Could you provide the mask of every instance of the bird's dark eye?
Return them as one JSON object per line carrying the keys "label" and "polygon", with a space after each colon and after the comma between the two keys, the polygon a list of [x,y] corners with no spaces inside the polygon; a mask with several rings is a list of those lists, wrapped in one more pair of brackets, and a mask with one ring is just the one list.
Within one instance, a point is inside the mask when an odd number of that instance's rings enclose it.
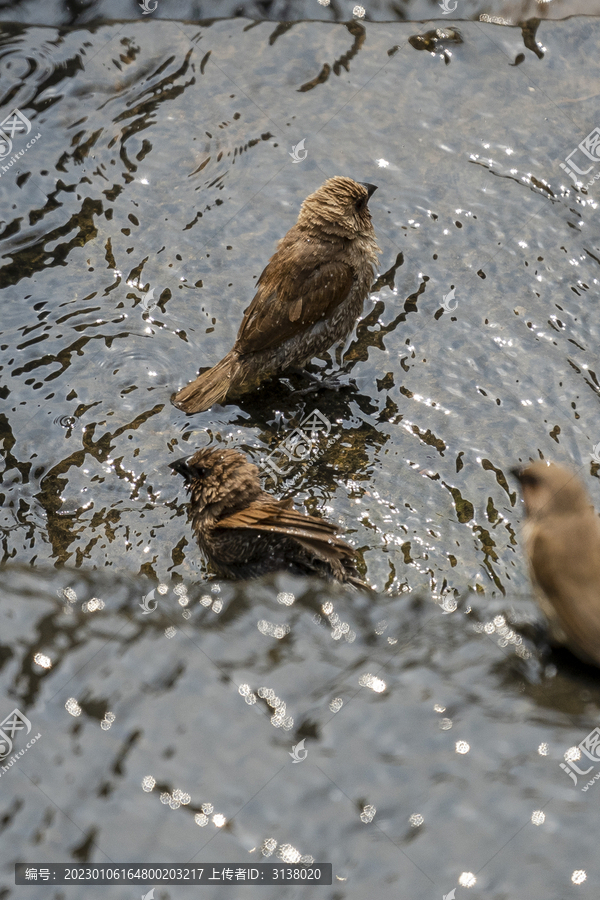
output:
{"label": "bird's dark eye", "polygon": [[521,475],[520,480],[522,485],[536,486],[540,483],[540,479],[536,476],[528,473],[524,473],[526,474]]}
{"label": "bird's dark eye", "polygon": [[363,211],[366,206],[367,202],[367,198],[365,197],[361,197],[356,201],[355,206],[355,210],[359,213]]}
{"label": "bird's dark eye", "polygon": [[204,478],[208,473],[209,470],[207,468],[200,466],[194,466],[194,471],[196,475],[200,478]]}

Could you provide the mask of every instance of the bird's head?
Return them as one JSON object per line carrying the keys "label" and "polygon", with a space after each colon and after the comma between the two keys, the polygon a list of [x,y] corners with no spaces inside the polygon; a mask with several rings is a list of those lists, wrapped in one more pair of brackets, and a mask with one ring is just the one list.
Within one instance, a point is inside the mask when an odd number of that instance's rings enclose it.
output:
{"label": "bird's head", "polygon": [[299,225],[316,226],[342,237],[352,238],[360,235],[374,237],[368,202],[377,187],[371,184],[357,182],[350,178],[342,176],[336,176],[329,179],[316,191],[307,197],[302,205],[298,221]]}
{"label": "bird's head", "polygon": [[548,515],[577,513],[589,509],[590,501],[583,483],[574,472],[560,465],[538,460],[524,467],[511,470],[520,483],[523,498],[528,517],[540,517]]}
{"label": "bird's head", "polygon": [[169,464],[171,468],[185,479],[186,490],[190,493],[190,504],[193,515],[207,512],[217,518],[249,504],[261,494],[261,490],[258,469],[239,452],[231,449],[214,449],[204,448],[189,457],[183,457]]}

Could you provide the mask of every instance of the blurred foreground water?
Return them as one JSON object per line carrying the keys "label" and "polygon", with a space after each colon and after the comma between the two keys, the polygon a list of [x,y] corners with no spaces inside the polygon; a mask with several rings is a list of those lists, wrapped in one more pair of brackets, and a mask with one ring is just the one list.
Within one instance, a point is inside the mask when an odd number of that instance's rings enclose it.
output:
{"label": "blurred foreground water", "polygon": [[[369,597],[301,579],[281,578],[241,585],[157,586],[145,609],[140,605],[150,586],[141,580],[99,573],[36,571],[8,568],[0,590],[2,685],[6,715],[15,706],[28,717],[38,741],[1,776],[4,897],[25,889],[11,887],[13,862],[162,862],[225,863],[312,860],[333,863],[333,887],[257,887],[258,896],[356,898],[436,898],[474,879],[470,897],[570,897],[573,871],[586,872],[577,896],[596,897],[600,868],[595,846],[596,784],[585,793],[559,768],[566,750],[583,739],[599,715],[600,685],[582,669],[542,664],[533,648],[519,638],[507,618],[527,616],[529,604],[504,604],[475,594],[447,613],[424,597]],[[135,887],[38,887],[28,887],[31,896],[85,898],[94,890],[114,898],[140,893]],[[201,888],[212,898],[231,897],[232,887]],[[185,896],[183,887],[161,887],[158,898]],[[297,765],[289,756],[300,740],[308,755]]]}

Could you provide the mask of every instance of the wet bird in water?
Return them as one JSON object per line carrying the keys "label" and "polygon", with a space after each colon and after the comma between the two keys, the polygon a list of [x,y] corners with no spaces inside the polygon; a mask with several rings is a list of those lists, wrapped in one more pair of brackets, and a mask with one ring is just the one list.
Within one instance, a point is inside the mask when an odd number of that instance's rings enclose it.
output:
{"label": "wet bird in water", "polygon": [[600,666],[600,522],[585,488],[578,476],[563,466],[538,461],[512,472],[520,482],[527,515],[524,532],[532,579],[537,589],[537,600],[549,622],[551,643],[566,646],[583,661]]}
{"label": "wet bird in water", "polygon": [[360,579],[354,565],[355,551],[336,535],[337,527],[323,519],[295,511],[292,500],[278,500],[261,489],[258,469],[236,450],[201,449],[194,454],[171,463],[170,467],[183,476],[190,496],[189,514],[199,546],[218,576],[233,579],[249,579],[271,572],[284,571],[301,575],[315,574],[330,580],[368,588]]}
{"label": "wet bird in water", "polygon": [[275,253],[258,279],[256,294],[246,311],[233,348],[218,364],[172,396],[173,404],[189,414],[209,409],[215,403],[223,403],[255,389],[265,380],[288,370],[301,368],[312,358],[326,351],[334,344],[347,338],[362,310],[364,301],[372,285],[379,250],[367,204],[376,186],[358,183],[347,177],[337,176],[329,179],[303,202],[297,222],[279,243]]}

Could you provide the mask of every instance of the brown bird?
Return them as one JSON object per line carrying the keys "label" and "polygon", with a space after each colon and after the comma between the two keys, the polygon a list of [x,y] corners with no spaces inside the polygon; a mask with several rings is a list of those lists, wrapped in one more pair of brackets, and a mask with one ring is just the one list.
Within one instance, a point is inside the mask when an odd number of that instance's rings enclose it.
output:
{"label": "brown bird", "polygon": [[537,590],[538,602],[549,622],[551,642],[566,646],[583,661],[600,666],[600,522],[585,488],[578,476],[563,466],[537,461],[521,469],[512,470],[521,485],[527,516],[524,532],[532,579]]}
{"label": "brown bird", "polygon": [[367,203],[376,188],[369,184],[358,183],[347,177],[337,176],[329,179],[303,202],[297,222],[279,243],[275,253],[258,279],[256,294],[246,311],[233,348],[218,364],[172,396],[173,404],[189,414],[206,410],[216,403],[223,403],[255,389],[262,381],[287,370],[303,367],[311,358],[324,352],[337,342],[347,338],[362,310],[364,301],[373,283],[378,248]]}
{"label": "brown bird", "polygon": [[189,515],[200,548],[219,577],[234,579],[250,579],[270,572],[285,571],[301,575],[315,574],[327,579],[368,588],[360,579],[354,565],[355,551],[336,535],[336,526],[320,518],[294,511],[292,499],[278,500],[261,489],[258,468],[237,451],[229,449],[201,449],[192,456],[176,460],[169,466],[183,476],[190,496]]}

